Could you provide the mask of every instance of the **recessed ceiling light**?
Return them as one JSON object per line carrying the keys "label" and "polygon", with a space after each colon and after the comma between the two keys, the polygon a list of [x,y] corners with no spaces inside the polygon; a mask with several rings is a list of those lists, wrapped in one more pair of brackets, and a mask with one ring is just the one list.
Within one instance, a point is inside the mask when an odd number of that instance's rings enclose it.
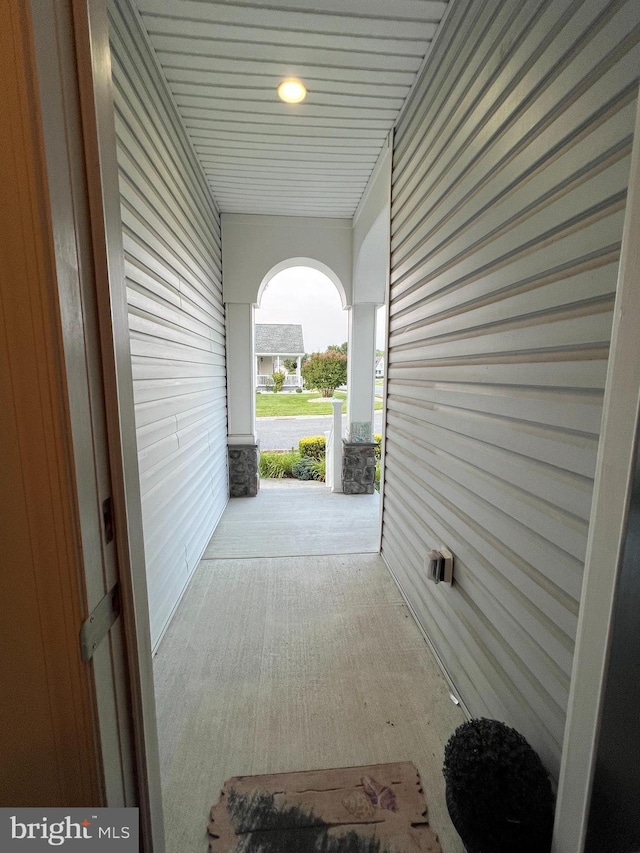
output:
{"label": "recessed ceiling light", "polygon": [[299,80],[293,79],[287,79],[280,83],[277,89],[278,96],[285,102],[294,104],[299,103],[305,99],[307,93],[307,89]]}

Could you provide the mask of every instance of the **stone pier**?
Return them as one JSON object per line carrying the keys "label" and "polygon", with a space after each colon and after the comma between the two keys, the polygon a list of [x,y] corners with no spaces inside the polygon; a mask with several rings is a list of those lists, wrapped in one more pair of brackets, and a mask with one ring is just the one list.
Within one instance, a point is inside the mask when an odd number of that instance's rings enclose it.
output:
{"label": "stone pier", "polygon": [[229,483],[230,497],[254,497],[258,494],[259,484],[259,473],[258,469],[259,457],[259,448],[257,444],[249,444],[243,445],[236,444],[228,446],[229,476]]}
{"label": "stone pier", "polygon": [[377,446],[376,442],[351,442],[343,439],[342,478],[342,487],[344,494],[373,494],[375,487],[376,451]]}

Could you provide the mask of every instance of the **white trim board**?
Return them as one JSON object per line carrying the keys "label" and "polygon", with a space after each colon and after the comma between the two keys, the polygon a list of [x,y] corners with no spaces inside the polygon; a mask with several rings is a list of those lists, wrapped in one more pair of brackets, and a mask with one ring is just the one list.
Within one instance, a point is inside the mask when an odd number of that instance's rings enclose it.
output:
{"label": "white trim board", "polygon": [[557,800],[553,853],[579,853],[584,849],[611,635],[612,618],[633,474],[635,440],[640,406],[640,296],[637,279],[640,261],[640,115],[640,109],[637,114],[609,362],[586,561]]}

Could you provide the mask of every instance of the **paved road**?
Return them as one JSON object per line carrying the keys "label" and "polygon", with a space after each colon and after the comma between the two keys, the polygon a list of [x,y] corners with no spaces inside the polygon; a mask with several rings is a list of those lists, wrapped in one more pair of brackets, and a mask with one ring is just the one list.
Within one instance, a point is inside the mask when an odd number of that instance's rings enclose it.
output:
{"label": "paved road", "polygon": [[[298,442],[300,438],[316,435],[321,435],[331,427],[331,415],[325,416],[308,416],[277,418],[257,418],[257,432],[260,443],[261,450],[288,450],[293,447],[297,449]],[[375,411],[374,432],[380,434],[382,427],[382,411]],[[346,428],[346,416],[343,414],[343,428]]]}

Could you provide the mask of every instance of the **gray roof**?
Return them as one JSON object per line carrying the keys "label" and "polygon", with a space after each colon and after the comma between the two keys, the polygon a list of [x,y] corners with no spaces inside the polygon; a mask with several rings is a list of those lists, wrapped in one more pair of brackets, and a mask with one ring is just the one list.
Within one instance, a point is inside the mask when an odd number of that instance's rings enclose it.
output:
{"label": "gray roof", "polygon": [[296,324],[255,324],[255,351],[257,355],[264,354],[293,355],[304,354],[302,325]]}

